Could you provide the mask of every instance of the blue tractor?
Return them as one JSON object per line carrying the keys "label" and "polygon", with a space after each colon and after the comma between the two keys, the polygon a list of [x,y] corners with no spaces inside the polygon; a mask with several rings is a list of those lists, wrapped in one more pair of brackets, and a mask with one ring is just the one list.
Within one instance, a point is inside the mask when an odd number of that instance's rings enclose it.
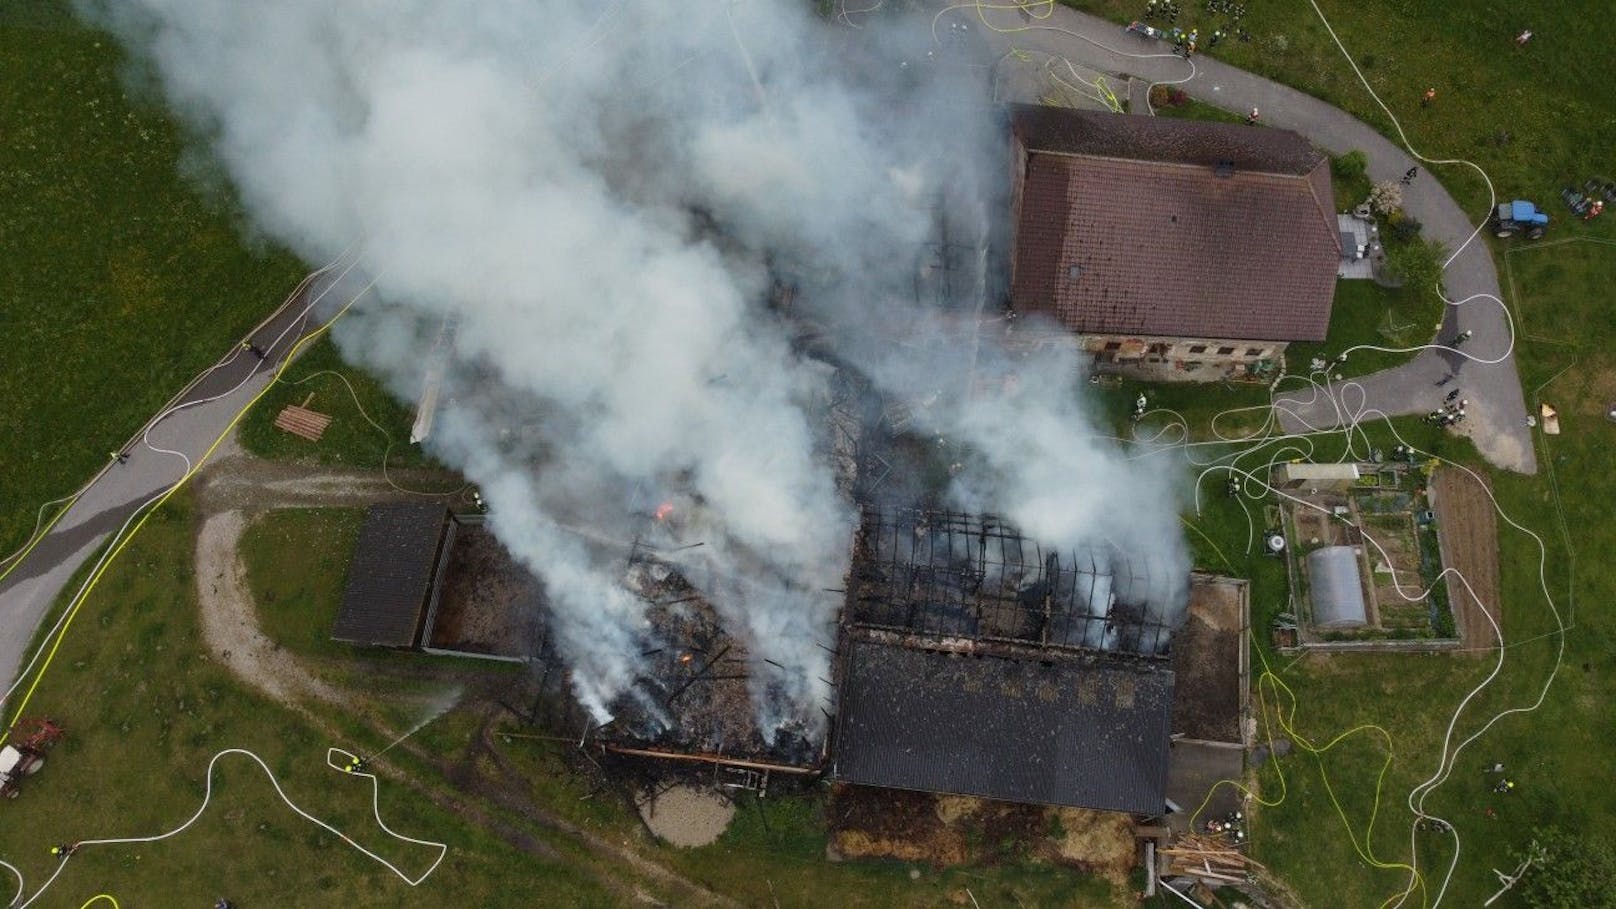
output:
{"label": "blue tractor", "polygon": [[1517,200],[1498,205],[1491,226],[1495,236],[1502,238],[1512,237],[1518,234],[1524,234],[1527,239],[1540,239],[1544,234],[1550,218],[1529,201]]}

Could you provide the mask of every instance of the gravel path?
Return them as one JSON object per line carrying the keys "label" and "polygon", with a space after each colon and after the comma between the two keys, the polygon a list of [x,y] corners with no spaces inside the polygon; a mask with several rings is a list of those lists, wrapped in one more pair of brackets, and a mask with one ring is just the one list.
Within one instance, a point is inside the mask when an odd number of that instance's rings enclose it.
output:
{"label": "gravel path", "polygon": [[[429,498],[401,491],[375,471],[317,467],[261,460],[240,453],[232,444],[228,453],[194,480],[200,521],[195,540],[195,564],[202,625],[206,646],[241,678],[281,703],[292,704],[303,698],[339,703],[344,700],[261,632],[239,549],[240,540],[255,515],[274,508],[362,506],[380,502]],[[414,489],[453,489],[453,479],[428,470],[393,473],[393,480]]]}
{"label": "gravel path", "polygon": [[195,555],[201,624],[205,646],[233,672],[253,687],[281,703],[295,707],[297,701],[309,698],[339,704],[345,700],[334,690],[317,679],[259,630],[255,608],[237,547],[249,522],[242,511],[230,510],[204,517],[197,532]]}

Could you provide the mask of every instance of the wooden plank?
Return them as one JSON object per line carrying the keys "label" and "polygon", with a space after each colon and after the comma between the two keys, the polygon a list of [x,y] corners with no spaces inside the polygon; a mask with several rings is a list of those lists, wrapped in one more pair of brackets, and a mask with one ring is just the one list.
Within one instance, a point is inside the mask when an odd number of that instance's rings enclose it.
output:
{"label": "wooden plank", "polygon": [[277,420],[277,425],[290,431],[313,432],[323,432],[328,424],[321,422],[293,416]]}
{"label": "wooden plank", "polygon": [[329,415],[321,414],[297,405],[288,405],[275,417],[274,424],[277,428],[310,441],[319,441],[332,419]]}
{"label": "wooden plank", "polygon": [[279,417],[290,422],[297,422],[302,424],[322,427],[328,425],[331,421],[331,417],[313,411],[309,411],[294,405],[288,405],[281,413]]}
{"label": "wooden plank", "polygon": [[285,425],[292,426],[314,431],[323,431],[329,424],[330,420],[320,420],[297,414],[288,414],[281,417],[279,421]]}

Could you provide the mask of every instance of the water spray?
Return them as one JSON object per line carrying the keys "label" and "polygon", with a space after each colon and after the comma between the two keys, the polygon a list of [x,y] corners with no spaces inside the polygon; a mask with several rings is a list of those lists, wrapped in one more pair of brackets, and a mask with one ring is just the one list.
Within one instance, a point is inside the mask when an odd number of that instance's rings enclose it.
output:
{"label": "water spray", "polygon": [[448,692],[446,696],[433,705],[430,711],[410,729],[369,757],[361,757],[356,754],[350,755],[350,760],[345,768],[346,772],[360,772],[369,764],[409,738],[451,710],[458,703],[464,692],[462,688],[457,686]]}

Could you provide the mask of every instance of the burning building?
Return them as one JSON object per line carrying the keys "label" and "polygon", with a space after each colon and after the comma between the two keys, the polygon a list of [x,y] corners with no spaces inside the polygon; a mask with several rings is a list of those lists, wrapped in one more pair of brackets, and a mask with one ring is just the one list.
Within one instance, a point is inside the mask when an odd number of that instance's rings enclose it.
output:
{"label": "burning building", "polygon": [[1061,552],[1047,549],[993,517],[921,509],[887,513],[867,507],[855,552],[841,647],[844,670],[831,775],[850,783],[1156,815],[1164,804],[1174,676],[1164,657],[1172,629],[1152,618],[1136,599],[1151,588],[1151,578],[1134,576],[1124,556],[1109,551]]}
{"label": "burning building", "polygon": [[[486,528],[544,588],[538,651],[553,650],[601,748],[819,768],[877,783],[1142,808],[1150,800],[1165,676],[1162,635],[1188,567],[1171,473],[1118,452],[1086,411],[1075,344],[1010,345],[994,237],[1013,251],[1012,292],[1032,275],[1019,225],[1061,186],[1092,186],[1061,174],[1113,173],[1105,163],[1062,164],[1044,142],[1023,207],[1003,199],[1005,124],[990,105],[992,66],[956,66],[951,77],[893,64],[925,18],[872,22],[842,54],[806,4],[641,5],[628,29],[593,4],[500,4],[485,15],[404,14],[379,4],[223,5],[201,17],[180,3],[96,4],[109,26],[145,52],[163,86],[213,145],[259,230],[311,261],[330,261],[363,237],[363,297],[322,305],[341,353],[421,408],[415,432],[433,457],[465,474],[492,503]],[[908,735],[941,761],[939,705],[896,698],[908,674],[929,678],[935,699],[954,698],[982,756],[1015,765],[1019,748],[1047,763],[1019,763],[1017,783],[970,776],[877,775],[863,759],[893,760]],[[891,404],[923,446],[941,440],[951,458],[922,472],[897,468],[853,492],[842,467],[864,456],[855,430]],[[446,547],[426,524],[376,642],[419,643],[430,608],[416,566]],[[1040,791],[1021,782],[1063,772],[1073,750],[1095,755],[1087,774],[1136,763],[1143,782],[1125,792]],[[1300,201],[1302,173],[1274,175],[1235,158],[1235,174],[1197,173],[1195,186],[1241,198],[1276,183]],[[1076,326],[1088,334],[1243,338],[1234,327]],[[1063,246],[1033,265],[1085,292],[1103,272],[1098,261],[1067,262]],[[632,491],[676,486],[670,535],[652,510],[623,505]],[[869,386],[829,421],[819,397],[847,374]],[[784,262],[801,263],[793,300],[762,305]],[[1077,124],[1092,133],[1164,129],[1135,118]],[[1010,293],[1021,309],[1065,306],[1066,294]],[[1042,720],[1065,730],[1035,750],[1025,739]],[[1158,193],[1150,210],[1166,218],[1177,194]],[[942,502],[976,516],[932,511]]]}
{"label": "burning building", "polygon": [[642,671],[628,692],[610,704],[612,718],[591,733],[602,750],[620,755],[798,774],[815,773],[824,759],[824,748],[798,729],[761,726],[754,681],[767,674],[741,638],[729,630],[710,600],[676,567],[637,545],[628,562],[623,584],[647,602],[643,632]]}

